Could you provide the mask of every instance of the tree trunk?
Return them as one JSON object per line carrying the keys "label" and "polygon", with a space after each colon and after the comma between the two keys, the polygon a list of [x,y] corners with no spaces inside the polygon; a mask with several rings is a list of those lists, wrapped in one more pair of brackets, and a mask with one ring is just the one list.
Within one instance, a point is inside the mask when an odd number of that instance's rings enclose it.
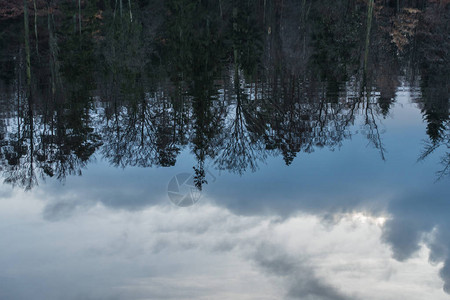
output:
{"label": "tree trunk", "polygon": [[37,9],[36,0],[33,0],[34,8],[34,27],[35,35],[36,51],[37,55],[39,55],[38,42],[38,38],[37,21]]}
{"label": "tree trunk", "polygon": [[50,9],[50,5],[48,8],[48,22],[49,44],[49,65],[51,73],[51,88],[53,97],[56,93],[58,80],[58,71],[57,54],[58,56],[57,49],[57,41],[54,32],[54,23],[53,16]]}
{"label": "tree trunk", "polygon": [[31,84],[31,62],[29,34],[29,24],[28,5],[27,0],[24,0],[24,38],[25,42],[26,62],[26,66],[27,80],[28,88],[30,88]]}
{"label": "tree trunk", "polygon": [[78,0],[78,7],[79,13],[78,11],[79,23],[79,33],[81,36],[81,27],[82,29],[81,20],[81,0]]}
{"label": "tree trunk", "polygon": [[365,76],[367,69],[367,65],[369,49],[370,40],[370,36],[372,19],[373,12],[374,0],[369,0],[368,7],[367,24],[367,28],[365,44],[364,64],[364,76]]}
{"label": "tree trunk", "polygon": [[129,9],[130,21],[131,23],[133,21],[132,16],[131,4],[131,0],[128,0]]}
{"label": "tree trunk", "polygon": [[264,0],[263,16],[263,24],[265,24],[266,14],[266,0]]}

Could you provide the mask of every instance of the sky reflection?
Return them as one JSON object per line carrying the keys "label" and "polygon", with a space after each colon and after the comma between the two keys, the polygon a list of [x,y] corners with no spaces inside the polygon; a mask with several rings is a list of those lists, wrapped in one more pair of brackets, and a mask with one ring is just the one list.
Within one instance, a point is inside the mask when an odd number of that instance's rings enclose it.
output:
{"label": "sky reflection", "polygon": [[[13,1],[0,1],[0,178],[0,300],[277,299],[325,300],[448,299],[450,294],[450,129],[449,69],[449,1],[372,1],[285,0],[225,1],[221,0],[69,1]],[[173,204],[168,198],[169,182],[174,178],[192,178],[186,190],[201,196],[199,203],[181,208],[176,179],[170,185]]]}
{"label": "sky reflection", "polygon": [[420,122],[420,110],[408,100],[408,94],[399,94],[391,116],[382,121],[386,160],[382,161],[377,150],[369,146],[363,134],[357,134],[334,153],[321,148],[310,154],[302,154],[287,168],[280,157],[268,157],[256,172],[239,175],[211,169],[218,180],[205,186],[201,201],[193,207],[179,208],[170,203],[167,196],[167,184],[172,176],[181,172],[190,172],[195,161],[190,151],[183,151],[174,168],[111,168],[109,162],[98,157],[80,177],[68,177],[64,185],[52,178],[28,192],[2,185],[0,191],[0,299],[28,299],[258,299],[396,299],[406,296],[410,299],[447,299],[450,282],[449,190],[447,180],[436,181],[432,175],[440,155],[431,156],[427,163],[416,162],[425,134],[425,125]]}
{"label": "sky reflection", "polygon": [[[367,213],[355,213],[341,214],[333,223],[311,214],[297,213],[285,218],[262,216],[244,216],[234,214],[228,210],[214,205],[207,199],[197,206],[181,209],[167,203],[156,205],[137,211],[111,209],[101,205],[93,206],[81,213],[57,222],[48,222],[35,212],[45,210],[45,203],[24,192],[15,192],[14,196],[2,202],[1,233],[8,247],[3,247],[0,263],[2,271],[2,296],[11,299],[147,299],[228,299],[232,297],[239,299],[394,299],[406,295],[412,299],[434,298],[443,300],[447,297],[439,286],[442,282],[437,273],[442,264],[430,265],[427,260],[428,248],[422,245],[406,263],[394,259],[388,245],[382,242],[384,216],[372,216]],[[3,214],[7,206],[11,214]],[[12,227],[16,234],[8,234]],[[16,223],[19,218],[28,221]]]}

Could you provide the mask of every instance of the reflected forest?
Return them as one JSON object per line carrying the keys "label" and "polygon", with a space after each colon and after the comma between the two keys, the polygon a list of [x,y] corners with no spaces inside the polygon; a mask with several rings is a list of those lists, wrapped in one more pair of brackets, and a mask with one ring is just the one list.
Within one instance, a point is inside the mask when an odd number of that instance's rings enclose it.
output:
{"label": "reflected forest", "polygon": [[255,171],[269,156],[280,156],[288,166],[296,159],[321,148],[337,150],[354,135],[362,135],[378,153],[374,160],[387,160],[380,121],[388,117],[399,89],[408,85],[413,92],[413,101],[420,108],[428,137],[416,159],[424,160],[439,148],[447,149],[436,174],[437,179],[447,180],[450,172],[449,70],[448,52],[450,48],[450,0],[269,0],[228,1],[224,0],[59,0],[0,0],[0,171],[6,183],[29,190],[49,176],[62,180],[71,175],[80,175],[90,162],[100,158],[117,167],[171,167],[182,151],[189,151],[195,159],[195,183],[200,190],[206,182],[206,166],[212,164],[216,169],[239,174]]}

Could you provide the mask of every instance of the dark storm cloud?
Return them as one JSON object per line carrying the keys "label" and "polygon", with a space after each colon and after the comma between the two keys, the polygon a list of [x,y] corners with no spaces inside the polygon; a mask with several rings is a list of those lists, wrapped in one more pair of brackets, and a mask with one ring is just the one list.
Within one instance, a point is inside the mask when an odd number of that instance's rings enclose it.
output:
{"label": "dark storm cloud", "polygon": [[151,176],[152,173],[160,171],[160,169],[148,169],[130,168],[125,170],[115,169],[110,169],[105,163],[99,163],[92,172],[86,171],[83,177],[68,178],[66,183],[63,187],[59,182],[49,182],[40,188],[45,195],[47,204],[43,212],[44,219],[51,221],[58,221],[70,217],[75,213],[80,212],[99,203],[107,207],[114,209],[123,209],[132,211],[158,204],[167,197],[167,184],[171,174],[156,176]]}
{"label": "dark storm cloud", "polygon": [[388,210],[391,216],[391,220],[387,221],[383,229],[382,240],[392,248],[394,258],[400,261],[404,261],[410,258],[420,248],[423,243],[430,249],[429,259],[431,263],[435,264],[440,262],[444,262],[444,266],[440,273],[441,278],[444,282],[444,289],[446,293],[450,293],[450,219],[447,214],[450,210],[450,201],[448,201],[448,190],[441,182],[432,189],[420,192],[406,193],[401,197],[400,196],[390,203]]}
{"label": "dark storm cloud", "polygon": [[420,249],[420,243],[422,239],[422,228],[417,223],[412,220],[406,219],[401,220],[397,219],[393,219],[386,222],[382,237],[384,242],[390,245],[393,252],[393,257],[399,261],[403,261],[411,257],[416,251]]}
{"label": "dark storm cloud", "polygon": [[441,270],[440,273],[441,278],[444,280],[444,291],[449,294],[450,294],[450,260],[449,258],[445,261],[444,266]]}
{"label": "dark storm cloud", "polygon": [[73,215],[74,212],[77,208],[77,203],[75,202],[57,202],[55,203],[51,203],[47,205],[44,209],[43,214],[44,219],[48,220],[49,221],[58,221],[66,219]]}
{"label": "dark storm cloud", "polygon": [[356,298],[345,295],[336,288],[324,281],[324,279],[317,277],[314,270],[307,264],[305,259],[290,256],[274,245],[262,244],[258,246],[253,258],[257,265],[270,274],[282,277],[287,285],[287,292],[286,296],[291,299],[316,300],[350,300]]}

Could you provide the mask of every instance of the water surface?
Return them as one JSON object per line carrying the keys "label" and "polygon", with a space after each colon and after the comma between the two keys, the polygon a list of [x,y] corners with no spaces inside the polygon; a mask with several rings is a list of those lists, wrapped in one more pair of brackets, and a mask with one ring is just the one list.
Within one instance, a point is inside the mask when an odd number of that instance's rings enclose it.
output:
{"label": "water surface", "polygon": [[[17,4],[18,14],[0,14],[0,172],[3,178],[0,190],[0,299],[385,299],[448,299],[450,290],[450,255],[449,117],[448,6],[425,1],[386,7],[376,1],[373,11],[365,3],[340,1],[250,1],[238,4],[221,1],[171,1],[131,1],[116,7],[114,1],[82,2],[80,7],[70,1],[37,2],[37,38],[34,31],[34,11],[30,4],[29,50],[24,43],[22,3]],[[27,69],[28,52],[31,63]]]}

